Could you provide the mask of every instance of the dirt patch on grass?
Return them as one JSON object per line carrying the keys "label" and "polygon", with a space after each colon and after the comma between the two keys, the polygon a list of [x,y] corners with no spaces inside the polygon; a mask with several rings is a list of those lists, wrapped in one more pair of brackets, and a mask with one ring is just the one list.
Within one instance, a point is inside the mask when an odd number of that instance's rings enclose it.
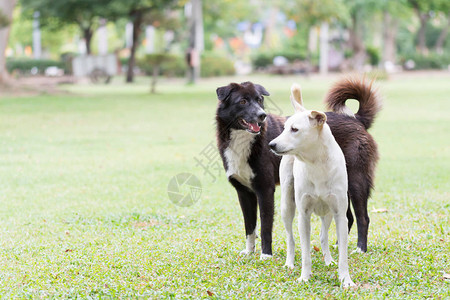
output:
{"label": "dirt patch on grass", "polygon": [[28,77],[22,77],[13,79],[9,79],[6,83],[0,85],[0,97],[5,96],[31,96],[45,93],[46,94],[52,94],[67,93],[66,91],[62,91],[57,87],[61,84],[72,84],[77,82],[73,76],[50,77],[44,76],[30,76]]}

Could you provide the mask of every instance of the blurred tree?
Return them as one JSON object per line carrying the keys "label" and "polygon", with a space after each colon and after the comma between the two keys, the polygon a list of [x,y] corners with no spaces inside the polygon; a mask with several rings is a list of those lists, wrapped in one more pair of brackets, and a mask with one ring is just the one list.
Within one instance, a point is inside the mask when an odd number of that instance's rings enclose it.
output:
{"label": "blurred tree", "polygon": [[383,68],[387,67],[388,63],[396,64],[394,63],[396,62],[397,50],[396,44],[399,25],[400,20],[405,18],[411,16],[411,11],[408,7],[407,0],[399,0],[395,1],[387,0],[380,0],[380,7],[382,11],[383,17],[383,32],[382,61]]}
{"label": "blurred tree", "polygon": [[209,51],[214,49],[212,42],[216,36],[224,39],[234,37],[238,32],[238,24],[241,22],[246,21],[254,23],[260,21],[261,10],[264,5],[259,6],[252,4],[256,1],[251,1],[229,0],[225,1],[221,0],[208,0],[203,2],[203,17],[205,33],[205,50]]}
{"label": "blurred tree", "polygon": [[16,0],[0,0],[0,14],[1,18],[0,27],[0,85],[5,85],[9,84],[9,77],[8,73],[6,69],[6,58],[5,53],[8,42],[9,33],[10,29],[13,12],[15,5]]}
{"label": "blurred tree", "polygon": [[[446,0],[408,0],[409,5],[413,8],[417,15],[419,19],[420,23],[418,34],[418,51],[423,54],[427,53],[428,49],[426,43],[426,27],[429,20],[439,12],[443,12],[448,18],[450,14],[450,1]],[[442,32],[436,43],[435,48],[442,48],[446,36],[448,31],[449,24],[443,28]]]}
{"label": "blurred tree", "polygon": [[[67,42],[69,41],[73,41],[73,37],[77,35],[79,31],[79,27],[75,24],[58,27],[52,25],[43,27],[41,31],[41,41],[45,56],[49,56],[55,59],[59,59],[61,53],[74,52],[78,51],[77,45],[73,42]],[[23,14],[20,5],[16,5],[13,15],[14,25],[11,29],[8,45],[14,50],[13,55],[18,56],[24,55],[24,47],[32,45],[32,33],[33,29],[32,25],[33,21],[29,14]]]}
{"label": "blurred tree", "polygon": [[375,0],[344,0],[344,3],[349,10],[350,18],[350,23],[348,27],[350,36],[349,39],[350,45],[352,52],[352,64],[354,69],[361,71],[364,65],[366,58],[366,46],[364,42],[365,26],[372,16],[381,10],[381,1]]}
{"label": "blurred tree", "polygon": [[[344,20],[348,19],[348,10],[344,5],[342,0],[325,0],[321,1],[309,0],[298,0],[295,4],[295,6],[289,9],[289,16],[294,20],[299,23],[305,24],[309,29],[306,32],[305,40],[309,40],[310,28],[321,25],[321,60],[321,68],[322,72],[327,72],[327,54],[328,34],[328,24],[335,20]],[[311,62],[311,46],[309,46],[307,50],[307,60]]]}
{"label": "blurred tree", "polygon": [[441,10],[447,21],[440,33],[434,47],[436,52],[442,54],[443,52],[444,44],[446,40],[446,38],[450,29],[450,1],[447,1],[442,3]]}
{"label": "blurred tree", "polygon": [[111,0],[56,0],[20,0],[25,13],[31,14],[36,11],[40,12],[40,16],[41,25],[55,28],[59,28],[66,24],[75,24],[79,26],[86,43],[86,50],[88,54],[91,54],[91,39],[98,25],[99,17],[105,14],[108,9],[108,5]]}
{"label": "blurred tree", "polygon": [[161,21],[151,18],[153,12],[161,12],[174,6],[177,0],[129,0],[125,1],[121,0],[106,0],[110,1],[108,10],[103,13],[110,19],[127,18],[133,23],[132,44],[130,51],[130,56],[128,60],[128,68],[126,76],[126,82],[133,82],[134,74],[134,69],[136,62],[136,50],[139,44],[139,38],[141,34],[143,25],[148,24],[159,25],[153,23],[158,23]]}

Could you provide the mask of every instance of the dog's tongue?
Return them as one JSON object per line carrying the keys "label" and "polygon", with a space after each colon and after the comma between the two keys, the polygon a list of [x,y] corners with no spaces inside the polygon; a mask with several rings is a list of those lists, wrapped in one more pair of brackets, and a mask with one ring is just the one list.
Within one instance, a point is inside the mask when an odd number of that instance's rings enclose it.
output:
{"label": "dog's tongue", "polygon": [[259,132],[260,130],[260,125],[259,127],[257,123],[248,123],[248,125],[249,129],[250,129],[254,132]]}

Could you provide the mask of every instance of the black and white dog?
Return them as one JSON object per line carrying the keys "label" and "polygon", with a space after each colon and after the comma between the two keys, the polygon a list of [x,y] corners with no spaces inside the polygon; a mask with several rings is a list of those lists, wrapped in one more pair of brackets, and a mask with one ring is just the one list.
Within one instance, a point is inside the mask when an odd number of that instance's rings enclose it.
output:
{"label": "black and white dog", "polygon": [[[239,83],[234,83],[217,88],[218,106],[216,114],[217,132],[217,144],[229,182],[233,185],[237,192],[244,218],[246,234],[246,247],[240,254],[248,254],[255,251],[256,226],[258,205],[261,221],[261,259],[272,257],[272,231],[274,212],[274,193],[276,184],[279,184],[279,168],[281,159],[270,151],[268,143],[282,133],[286,118],[264,113],[264,96],[270,95],[263,86],[249,82]],[[358,228],[358,250],[364,253],[367,249],[367,237],[369,222],[367,203],[373,183],[376,162],[378,158],[377,145],[367,130],[371,125],[380,107],[380,102],[372,87],[361,80],[346,79],[336,84],[330,91],[325,102],[334,112],[327,112],[327,121],[336,140],[344,153],[347,168],[349,197],[355,212]],[[360,106],[358,111],[354,116],[345,105],[347,99],[359,100]],[[349,206],[347,213],[349,231],[353,223],[353,217]]]}

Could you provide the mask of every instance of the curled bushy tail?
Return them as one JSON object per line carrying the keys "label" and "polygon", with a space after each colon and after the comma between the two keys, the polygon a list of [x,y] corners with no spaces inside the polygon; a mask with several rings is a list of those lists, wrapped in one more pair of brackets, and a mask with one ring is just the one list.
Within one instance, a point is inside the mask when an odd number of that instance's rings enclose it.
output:
{"label": "curled bushy tail", "polygon": [[376,115],[381,109],[381,101],[378,96],[376,91],[372,86],[372,82],[368,83],[363,79],[347,78],[338,82],[331,88],[326,97],[325,101],[327,108],[336,113],[353,115],[350,110],[344,103],[349,99],[356,99],[359,103],[359,108],[355,116],[360,121],[361,121],[366,129],[370,128],[374,120]]}

